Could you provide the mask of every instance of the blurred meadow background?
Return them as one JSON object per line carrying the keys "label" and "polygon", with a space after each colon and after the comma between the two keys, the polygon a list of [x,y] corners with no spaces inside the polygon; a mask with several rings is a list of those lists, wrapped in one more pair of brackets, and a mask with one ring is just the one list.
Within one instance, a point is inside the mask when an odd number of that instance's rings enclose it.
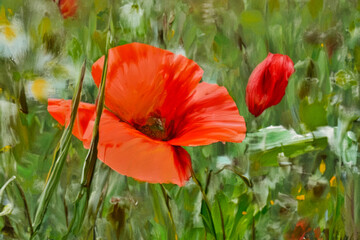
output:
{"label": "blurred meadow background", "polygon": [[[145,43],[183,55],[197,62],[205,72],[202,81],[226,87],[246,121],[247,135],[242,143],[217,143],[200,147],[185,147],[191,156],[194,171],[208,202],[207,206],[197,183],[191,178],[184,187],[168,184],[148,184],[118,174],[100,161],[96,162],[84,223],[77,233],[68,235],[69,239],[360,239],[360,174],[359,170],[360,112],[360,0],[208,0],[200,1],[112,0],[69,0],[67,9],[60,9],[62,1],[42,0],[0,0],[0,239],[45,239],[60,239],[67,233],[74,211],[74,202],[80,189],[81,172],[87,151],[79,140],[72,137],[65,163],[41,224],[37,232],[33,234],[34,219],[54,156],[54,152],[64,130],[47,112],[48,97],[71,99],[75,92],[83,61],[87,59],[81,101],[94,103],[98,92],[90,73],[92,64],[105,53],[109,21],[111,32],[111,47],[133,42]],[[287,54],[295,63],[295,73],[290,77],[285,96],[279,104],[269,108],[256,118],[249,112],[245,103],[245,89],[252,70],[270,53]]]}

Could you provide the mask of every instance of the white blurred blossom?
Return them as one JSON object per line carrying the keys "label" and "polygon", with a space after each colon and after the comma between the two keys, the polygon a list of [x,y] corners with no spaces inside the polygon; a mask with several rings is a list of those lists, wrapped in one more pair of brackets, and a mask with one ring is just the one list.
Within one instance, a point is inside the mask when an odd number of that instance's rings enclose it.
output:
{"label": "white blurred blossom", "polygon": [[127,3],[120,8],[120,17],[121,25],[130,28],[134,30],[140,27],[144,17],[144,10],[139,4],[135,3]]}
{"label": "white blurred blossom", "polygon": [[22,24],[16,19],[10,22],[0,24],[0,57],[11,58],[16,62],[18,62],[20,58],[24,55],[29,46],[29,40],[23,29]]}

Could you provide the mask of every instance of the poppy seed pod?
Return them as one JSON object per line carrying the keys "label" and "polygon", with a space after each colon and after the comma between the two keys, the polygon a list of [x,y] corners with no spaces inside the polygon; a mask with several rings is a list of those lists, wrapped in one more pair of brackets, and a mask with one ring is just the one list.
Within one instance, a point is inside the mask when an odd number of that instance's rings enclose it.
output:
{"label": "poppy seed pod", "polygon": [[[183,56],[174,54],[169,51],[138,43],[132,43],[109,49],[108,67],[105,91],[105,104],[107,108],[102,113],[99,129],[98,158],[118,173],[151,183],[173,183],[183,186],[191,174],[191,161],[190,156],[182,146],[190,146],[205,145],[220,141],[225,142],[240,142],[245,138],[246,128],[243,117],[239,115],[237,106],[224,87],[204,82],[199,83],[202,77],[203,71],[195,62]],[[73,131],[74,135],[83,142],[85,148],[90,148],[91,135],[96,115],[96,108],[94,104],[80,103]],[[69,124],[71,109],[71,100],[48,99],[48,112],[62,125]],[[104,62],[104,56],[94,63],[92,67],[92,74],[95,84],[99,87],[101,80]]]}
{"label": "poppy seed pod", "polygon": [[285,94],[285,90],[287,86],[289,78],[294,71],[294,65],[291,59],[286,55],[269,53],[265,60],[260,63],[253,71],[249,79],[246,90],[246,103],[250,112],[256,117],[260,115],[263,111],[271,106],[276,105],[280,102]]}

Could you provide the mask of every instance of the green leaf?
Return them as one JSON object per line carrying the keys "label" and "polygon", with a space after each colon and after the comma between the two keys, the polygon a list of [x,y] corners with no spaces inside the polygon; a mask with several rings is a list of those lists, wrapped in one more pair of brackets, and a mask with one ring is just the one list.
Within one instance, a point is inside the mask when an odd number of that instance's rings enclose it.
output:
{"label": "green leaf", "polygon": [[151,233],[151,239],[166,240],[168,239],[166,228],[162,225],[158,223],[153,220],[151,220],[151,226],[152,224]]}
{"label": "green leaf", "polygon": [[307,152],[324,149],[328,144],[326,135],[321,131],[299,136],[294,130],[288,130],[280,126],[272,126],[267,128],[262,129],[255,133],[249,133],[244,142],[249,143],[249,150],[250,158],[252,161],[252,174],[261,175],[260,167],[277,166],[282,163],[278,157],[284,156],[290,158],[298,156]]}
{"label": "green leaf", "polygon": [[205,228],[207,232],[211,234],[216,238],[216,234],[215,229],[212,218],[211,212],[209,208],[209,207],[203,199],[201,205],[201,210],[200,212]]}
{"label": "green leaf", "polygon": [[239,170],[236,166],[230,165],[225,165],[224,167],[217,172],[218,173],[225,169],[227,169],[231,171],[240,177],[244,182],[247,186],[251,188],[253,185],[250,179],[249,178],[249,177],[242,173],[240,169]]}
{"label": "green leaf", "polygon": [[307,98],[306,98],[301,101],[299,111],[301,121],[311,130],[315,130],[318,127],[327,125],[327,121],[326,117],[327,113],[325,108],[326,108],[324,101],[320,101],[316,100],[312,103],[311,104]]}
{"label": "green leaf", "polygon": [[52,28],[50,19],[48,17],[44,17],[41,21],[38,27],[38,31],[41,38],[46,34],[50,33],[51,29]]}
{"label": "green leaf", "polygon": [[237,212],[236,212],[234,220],[234,224],[232,229],[231,234],[229,239],[236,239],[243,235],[248,227],[247,225],[248,223],[246,216],[246,215],[242,214],[247,211],[248,208],[251,203],[250,195],[248,193],[244,193],[239,197],[237,206],[238,206]]}
{"label": "green leaf", "polygon": [[77,38],[74,37],[69,43],[67,47],[68,51],[67,49],[68,54],[73,58],[74,62],[75,61],[79,60],[82,55],[83,55],[83,51],[82,46]]}

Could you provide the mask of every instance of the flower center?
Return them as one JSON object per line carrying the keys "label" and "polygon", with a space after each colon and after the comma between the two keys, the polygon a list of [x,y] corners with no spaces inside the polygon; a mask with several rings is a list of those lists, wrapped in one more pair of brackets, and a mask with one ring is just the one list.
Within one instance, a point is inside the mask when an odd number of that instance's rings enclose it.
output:
{"label": "flower center", "polygon": [[160,140],[167,140],[168,137],[167,132],[165,126],[165,122],[166,122],[165,118],[161,118],[160,116],[153,116],[149,117],[144,125],[136,127],[139,131],[153,139]]}

